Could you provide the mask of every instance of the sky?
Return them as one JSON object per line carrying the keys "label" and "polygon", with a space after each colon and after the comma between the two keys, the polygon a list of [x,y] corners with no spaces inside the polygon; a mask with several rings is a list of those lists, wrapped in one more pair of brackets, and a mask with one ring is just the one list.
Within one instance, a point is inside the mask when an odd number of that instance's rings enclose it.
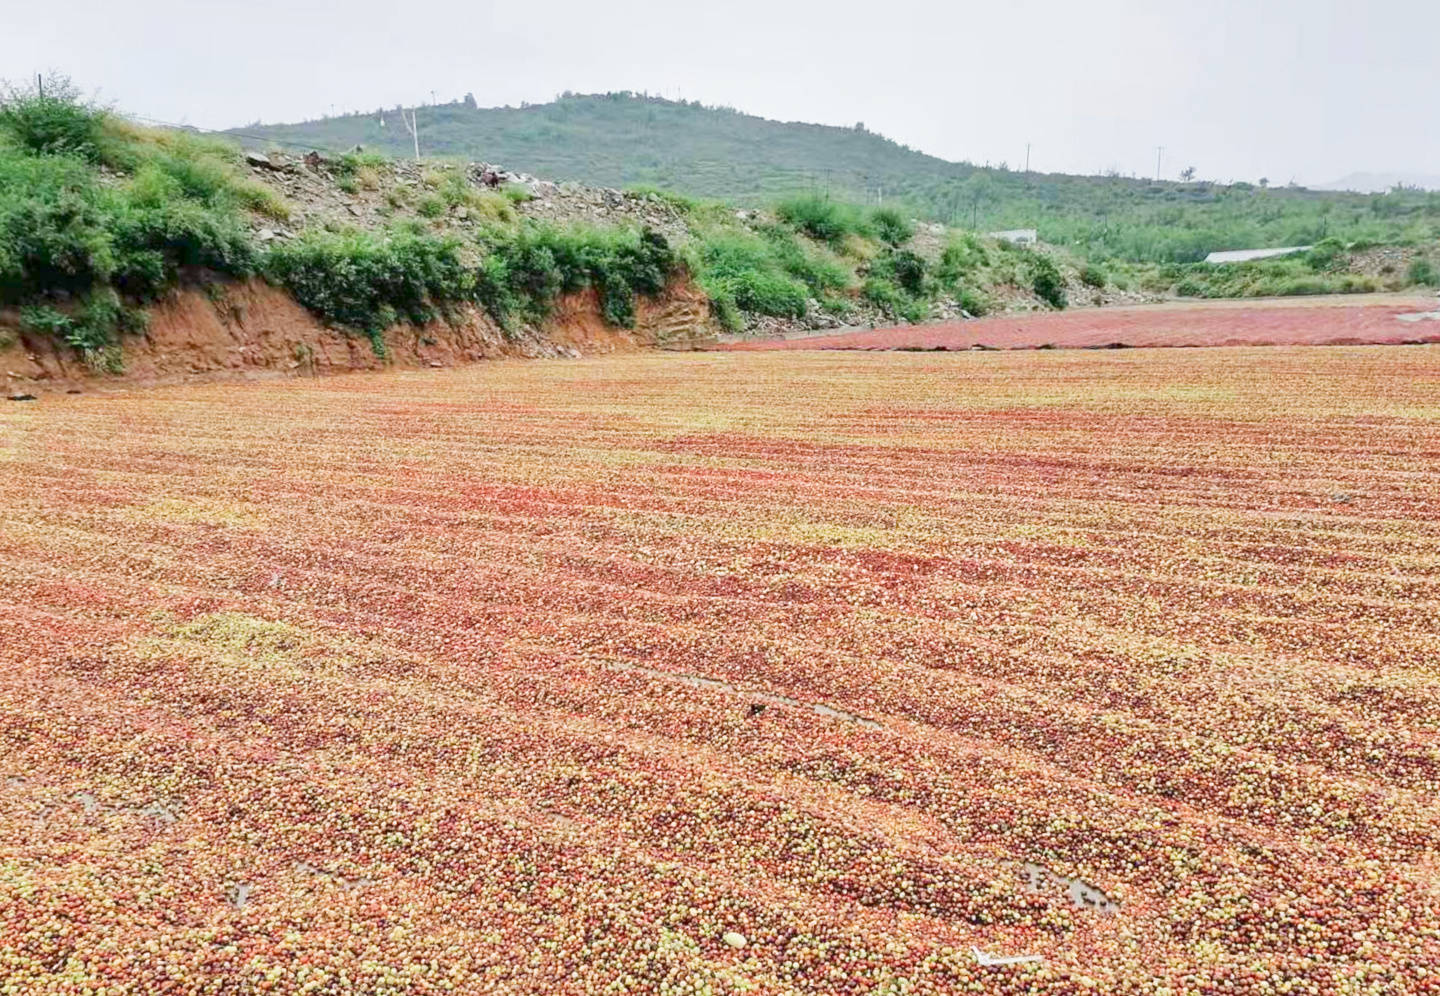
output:
{"label": "sky", "polygon": [[1440,2],[1425,0],[1218,0],[1190,5],[1157,0],[972,0],[863,2],[551,0],[543,4],[473,0],[207,0],[0,0],[0,77],[13,82],[56,70],[122,111],[160,121],[216,128],[307,119],[334,112],[454,99],[472,91],[482,106],[545,102],[562,92],[630,90],[730,106],[764,117],[866,127],[941,158],[1023,167],[1044,171],[1152,175],[1172,177],[1192,165],[1200,178],[1321,184],[1358,171],[1440,174]]}

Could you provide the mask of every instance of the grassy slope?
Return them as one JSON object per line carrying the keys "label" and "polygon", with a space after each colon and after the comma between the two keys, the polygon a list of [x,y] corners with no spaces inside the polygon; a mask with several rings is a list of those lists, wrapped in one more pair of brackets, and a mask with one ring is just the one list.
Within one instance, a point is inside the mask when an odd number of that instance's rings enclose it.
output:
{"label": "grassy slope", "polygon": [[[757,205],[800,190],[819,189],[860,201],[879,187],[921,216],[980,228],[1039,227],[1045,240],[1081,247],[1090,255],[1188,263],[1215,249],[1262,245],[1313,243],[1328,235],[1382,242],[1426,242],[1440,237],[1440,194],[1413,192],[1373,195],[1154,182],[1122,178],[1009,172],[944,161],[858,129],[770,121],[724,109],[629,95],[577,96],[523,108],[477,108],[461,102],[417,109],[424,153],[491,161],[542,176],[613,186],[653,185],[693,195]],[[379,112],[290,125],[252,126],[237,130],[264,140],[339,150],[358,144],[408,155],[411,139],[392,110],[381,127]]]}

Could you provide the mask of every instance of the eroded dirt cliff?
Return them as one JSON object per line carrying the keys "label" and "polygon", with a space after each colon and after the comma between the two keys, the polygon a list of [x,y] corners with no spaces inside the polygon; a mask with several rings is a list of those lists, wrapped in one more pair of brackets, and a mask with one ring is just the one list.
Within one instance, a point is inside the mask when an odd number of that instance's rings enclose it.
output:
{"label": "eroded dirt cliff", "polygon": [[674,280],[661,296],[637,299],[635,328],[621,329],[605,324],[593,290],[561,297],[546,322],[508,332],[478,307],[462,306],[449,317],[418,326],[404,322],[385,331],[381,352],[366,338],[325,326],[284,292],[257,280],[196,284],[180,289],[150,309],[147,331],[122,338],[116,373],[104,373],[77,352],[46,335],[24,333],[10,316],[0,315],[0,366],[8,396],[160,383],[189,379],[255,376],[306,376],[389,367],[444,367],[502,357],[568,357],[652,348],[686,349],[708,342],[715,333],[705,296],[686,280]]}

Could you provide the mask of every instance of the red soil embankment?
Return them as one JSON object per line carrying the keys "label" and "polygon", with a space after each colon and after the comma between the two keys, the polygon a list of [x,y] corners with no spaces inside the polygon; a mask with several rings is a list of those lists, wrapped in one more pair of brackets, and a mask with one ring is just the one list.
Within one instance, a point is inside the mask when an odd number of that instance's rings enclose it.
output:
{"label": "red soil embankment", "polygon": [[0,371],[9,394],[284,373],[300,375],[395,367],[444,367],[499,357],[574,356],[659,347],[685,347],[712,334],[706,300],[698,288],[678,280],[656,298],[637,298],[635,328],[621,329],[605,324],[594,290],[563,296],[543,324],[507,333],[488,315],[472,305],[456,309],[449,320],[435,320],[421,327],[402,322],[383,333],[383,355],[364,337],[327,327],[283,291],[258,281],[203,284],[178,291],[150,309],[146,333],[121,338],[121,374],[100,374],[90,369],[76,352],[46,336],[0,328]]}

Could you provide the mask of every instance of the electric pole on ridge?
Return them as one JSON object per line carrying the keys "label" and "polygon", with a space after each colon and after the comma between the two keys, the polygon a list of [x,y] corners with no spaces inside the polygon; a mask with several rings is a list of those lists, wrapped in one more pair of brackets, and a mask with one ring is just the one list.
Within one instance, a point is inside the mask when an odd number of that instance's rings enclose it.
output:
{"label": "electric pole on ridge", "polygon": [[403,106],[400,110],[401,121],[412,136],[414,147],[414,157],[418,163],[420,157],[420,149],[418,139],[418,123],[414,109],[411,110],[409,119],[406,118]]}

